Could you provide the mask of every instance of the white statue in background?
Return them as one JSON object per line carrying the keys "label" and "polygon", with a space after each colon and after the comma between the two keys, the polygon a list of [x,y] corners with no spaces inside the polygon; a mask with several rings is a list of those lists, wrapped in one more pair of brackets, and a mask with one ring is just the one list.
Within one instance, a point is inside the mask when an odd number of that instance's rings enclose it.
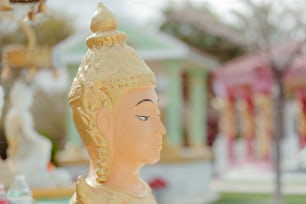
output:
{"label": "white statue in background", "polygon": [[[10,96],[11,106],[5,119],[5,131],[9,146],[8,151],[8,162],[15,173],[23,173],[27,178],[27,180],[32,187],[46,187],[63,186],[70,182],[70,179],[67,173],[59,170],[53,170],[52,172],[48,172],[48,165],[50,161],[52,144],[48,139],[41,135],[35,130],[33,118],[30,110],[33,100],[34,90],[29,86],[20,80],[15,82],[14,86],[10,92]],[[58,185],[58,183],[62,183],[64,185]]]}
{"label": "white statue in background", "polygon": [[47,172],[47,168],[51,155],[51,142],[46,138],[37,133],[34,128],[33,118],[30,110],[33,100],[33,90],[28,86],[24,83],[20,81],[16,81],[10,93],[11,106],[9,110],[5,119],[5,131],[7,139],[9,144],[8,155],[10,161],[13,165],[17,173],[26,172],[29,170],[36,173],[41,172]]}
{"label": "white statue in background", "polygon": [[[0,158],[0,179],[1,183],[2,183],[7,186],[11,183],[12,180],[14,175],[10,168],[10,167],[6,161]],[[0,85],[0,120],[2,115],[2,110],[4,103],[4,91]]]}
{"label": "white statue in background", "polygon": [[0,120],[1,118],[2,113],[2,109],[4,102],[4,93],[2,88],[0,85]]}

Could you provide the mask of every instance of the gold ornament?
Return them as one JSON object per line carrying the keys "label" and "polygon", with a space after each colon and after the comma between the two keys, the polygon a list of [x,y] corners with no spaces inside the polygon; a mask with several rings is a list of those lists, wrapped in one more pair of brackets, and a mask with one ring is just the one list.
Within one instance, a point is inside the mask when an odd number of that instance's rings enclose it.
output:
{"label": "gold ornament", "polygon": [[0,11],[8,11],[12,10],[12,7],[10,5],[9,0],[0,0]]}
{"label": "gold ornament", "polygon": [[85,146],[93,146],[98,150],[94,153],[90,153],[92,158],[97,158],[96,161],[92,161],[97,168],[96,173],[96,182],[101,183],[106,182],[110,172],[112,160],[112,154],[109,146],[109,142],[97,128],[96,119],[99,108],[102,107],[110,111],[119,98],[121,96],[129,90],[139,87],[156,85],[156,80],[153,72],[138,55],[135,50],[127,45],[125,41],[126,38],[124,33],[117,31],[117,25],[114,17],[109,10],[100,3],[97,10],[92,19],[91,24],[91,29],[94,33],[88,37],[87,42],[88,50],[81,62],[76,77],[74,78],[69,96],[69,102],[71,106],[73,115],[73,119]]}

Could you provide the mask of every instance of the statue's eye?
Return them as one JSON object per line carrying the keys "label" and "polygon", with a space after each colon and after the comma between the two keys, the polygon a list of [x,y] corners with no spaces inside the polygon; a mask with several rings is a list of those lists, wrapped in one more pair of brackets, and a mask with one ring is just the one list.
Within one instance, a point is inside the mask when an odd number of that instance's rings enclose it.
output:
{"label": "statue's eye", "polygon": [[147,121],[149,118],[149,116],[136,115],[138,116],[136,116],[139,120],[143,121]]}

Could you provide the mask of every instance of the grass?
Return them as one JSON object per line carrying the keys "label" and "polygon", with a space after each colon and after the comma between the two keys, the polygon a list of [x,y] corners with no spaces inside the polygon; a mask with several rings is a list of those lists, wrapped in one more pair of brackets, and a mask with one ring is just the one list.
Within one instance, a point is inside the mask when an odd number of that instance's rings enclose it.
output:
{"label": "grass", "polygon": [[[264,194],[253,194],[233,193],[223,193],[225,194],[221,194],[221,196],[219,200],[213,203],[214,204],[272,204],[272,195]],[[306,191],[304,196],[300,195],[294,196],[295,195],[285,196],[284,199],[285,200],[284,204],[305,204],[306,202]]]}

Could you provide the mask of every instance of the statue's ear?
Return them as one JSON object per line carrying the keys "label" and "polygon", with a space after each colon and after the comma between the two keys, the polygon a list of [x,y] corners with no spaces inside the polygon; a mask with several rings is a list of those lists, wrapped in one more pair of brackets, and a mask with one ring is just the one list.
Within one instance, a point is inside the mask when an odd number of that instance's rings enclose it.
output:
{"label": "statue's ear", "polygon": [[111,115],[110,111],[109,111],[104,108],[100,108],[97,114],[96,123],[97,121],[97,127],[101,133],[105,135],[110,135],[106,133],[109,133],[111,130]]}

